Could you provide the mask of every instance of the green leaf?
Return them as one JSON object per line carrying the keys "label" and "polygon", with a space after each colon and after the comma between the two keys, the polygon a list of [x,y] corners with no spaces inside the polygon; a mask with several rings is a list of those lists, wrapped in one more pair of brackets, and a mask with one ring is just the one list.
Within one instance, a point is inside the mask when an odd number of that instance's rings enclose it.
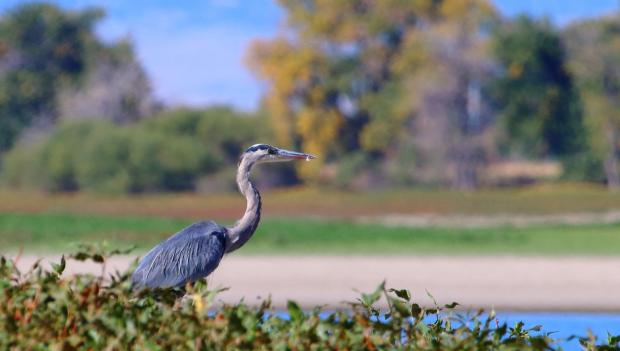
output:
{"label": "green leaf", "polygon": [[456,302],[452,302],[452,303],[444,305],[445,307],[449,309],[453,309],[460,304]]}
{"label": "green leaf", "polygon": [[303,311],[302,310],[297,303],[291,300],[287,300],[287,307],[290,318],[294,321],[302,321],[304,317]]}
{"label": "green leaf", "polygon": [[619,342],[620,344],[620,334],[615,336],[614,336],[608,332],[608,344],[611,346],[616,346]]}
{"label": "green leaf", "polygon": [[90,255],[84,252],[78,252],[72,255],[71,254],[71,259],[72,258],[78,261],[83,261],[87,260],[90,256]]}
{"label": "green leaf", "polygon": [[397,300],[393,300],[392,303],[392,305],[402,316],[407,317],[411,316],[411,312],[407,305],[402,302]]}
{"label": "green leaf", "polygon": [[540,331],[542,329],[542,325],[535,325],[535,326],[529,329],[529,331]]}
{"label": "green leaf", "polygon": [[363,293],[362,296],[361,301],[364,305],[368,307],[371,306],[381,298],[381,294],[384,292],[385,288],[385,281],[379,285],[373,293],[369,294],[367,294]]}
{"label": "green leaf", "polygon": [[399,297],[406,300],[406,301],[410,301],[411,297],[410,291],[406,289],[396,290],[398,289],[389,289],[390,292],[393,292]]}
{"label": "green leaf", "polygon": [[418,304],[414,303],[412,304],[411,305],[411,314],[414,316],[420,316],[421,312],[422,314],[422,309]]}
{"label": "green leaf", "polygon": [[100,340],[100,336],[98,332],[94,329],[90,329],[87,331],[87,335],[96,343],[98,343]]}
{"label": "green leaf", "polygon": [[136,249],[138,247],[135,245],[133,245],[125,249],[115,249],[109,252],[108,255],[108,256],[119,255],[126,255],[130,253]]}
{"label": "green leaf", "polygon": [[61,260],[59,264],[52,263],[52,267],[55,272],[60,275],[64,272],[66,265],[66,261],[64,255],[62,255]]}
{"label": "green leaf", "polygon": [[426,309],[425,312],[426,316],[427,315],[437,314],[438,312],[438,310],[436,309]]}

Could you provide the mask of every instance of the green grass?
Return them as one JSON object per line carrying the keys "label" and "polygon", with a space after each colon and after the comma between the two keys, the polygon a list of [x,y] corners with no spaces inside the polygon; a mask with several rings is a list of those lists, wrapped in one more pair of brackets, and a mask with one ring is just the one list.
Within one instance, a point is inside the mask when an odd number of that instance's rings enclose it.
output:
{"label": "green grass", "polygon": [[[387,227],[375,224],[358,224],[345,221],[331,221],[304,219],[268,219],[262,221],[258,231],[249,243],[240,250],[241,254],[372,254],[519,254],[532,255],[536,254],[555,255],[617,255],[620,251],[620,224],[605,225],[563,226],[559,225],[522,228],[505,227],[473,229],[415,228]],[[16,251],[23,247],[25,251],[48,252],[59,252],[74,249],[81,242],[99,242],[104,240],[116,247],[138,246],[139,251],[145,250],[192,222],[188,220],[145,217],[120,217],[49,213],[30,214],[16,213],[0,213],[0,245],[2,252]]]}

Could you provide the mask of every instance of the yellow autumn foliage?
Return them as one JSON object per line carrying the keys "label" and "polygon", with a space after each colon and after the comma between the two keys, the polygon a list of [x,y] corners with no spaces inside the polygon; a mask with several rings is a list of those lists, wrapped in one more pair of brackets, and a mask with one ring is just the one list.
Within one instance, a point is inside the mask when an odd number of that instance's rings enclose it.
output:
{"label": "yellow autumn foliage", "polygon": [[265,102],[269,112],[276,140],[282,145],[299,147],[320,157],[313,165],[300,168],[302,178],[316,181],[324,162],[349,152],[361,151],[379,154],[387,153],[389,148],[397,145],[399,138],[407,137],[405,125],[415,114],[416,98],[405,93],[417,74],[436,64],[433,54],[428,52],[428,27],[447,18],[461,24],[460,14],[475,26],[478,17],[492,13],[493,9],[487,0],[388,0],[378,1],[316,0],[305,2],[290,0],[279,0],[287,16],[281,35],[274,39],[254,42],[248,58],[249,65],[257,75],[269,84]]}

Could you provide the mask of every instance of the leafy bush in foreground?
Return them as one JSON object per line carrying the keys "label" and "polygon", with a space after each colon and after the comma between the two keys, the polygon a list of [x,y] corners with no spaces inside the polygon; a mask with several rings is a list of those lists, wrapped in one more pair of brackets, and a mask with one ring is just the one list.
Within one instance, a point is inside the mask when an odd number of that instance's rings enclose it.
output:
{"label": "leafy bush in foreground", "polygon": [[[187,350],[251,349],[262,350],[368,350],[388,349],[405,350],[552,350],[556,348],[549,335],[539,332],[540,327],[525,328],[521,322],[512,327],[497,322],[492,316],[483,316],[481,311],[473,316],[458,315],[453,309],[456,304],[426,309],[410,301],[410,293],[405,290],[386,289],[382,283],[374,293],[364,294],[345,311],[327,313],[317,308],[305,314],[294,301],[288,302],[287,318],[273,312],[269,300],[263,301],[260,307],[251,307],[244,304],[222,305],[214,303],[218,291],[208,290],[202,282],[188,287],[186,296],[179,300],[174,290],[143,291],[137,294],[131,292],[129,272],[112,274],[105,278],[105,261],[108,256],[119,252],[102,253],[90,248],[72,255],[73,259],[94,261],[102,264],[102,275],[63,275],[65,259],[48,271],[38,264],[27,272],[21,273],[12,261],[2,257],[0,261],[0,350],[160,350],[164,349]],[[584,349],[618,350],[619,337],[609,338],[610,345],[596,346],[594,338],[581,340]],[[381,313],[375,305],[381,298],[390,307]]]}

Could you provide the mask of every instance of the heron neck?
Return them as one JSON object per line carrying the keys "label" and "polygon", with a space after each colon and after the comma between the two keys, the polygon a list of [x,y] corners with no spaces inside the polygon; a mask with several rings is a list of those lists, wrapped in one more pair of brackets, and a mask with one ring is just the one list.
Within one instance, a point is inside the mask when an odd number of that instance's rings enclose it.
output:
{"label": "heron neck", "polygon": [[245,196],[247,201],[246,210],[242,218],[234,225],[228,229],[228,240],[226,246],[226,252],[231,252],[243,246],[251,237],[259,224],[261,211],[261,198],[258,191],[249,179],[251,169],[254,163],[244,158],[240,162],[236,178],[239,191]]}

